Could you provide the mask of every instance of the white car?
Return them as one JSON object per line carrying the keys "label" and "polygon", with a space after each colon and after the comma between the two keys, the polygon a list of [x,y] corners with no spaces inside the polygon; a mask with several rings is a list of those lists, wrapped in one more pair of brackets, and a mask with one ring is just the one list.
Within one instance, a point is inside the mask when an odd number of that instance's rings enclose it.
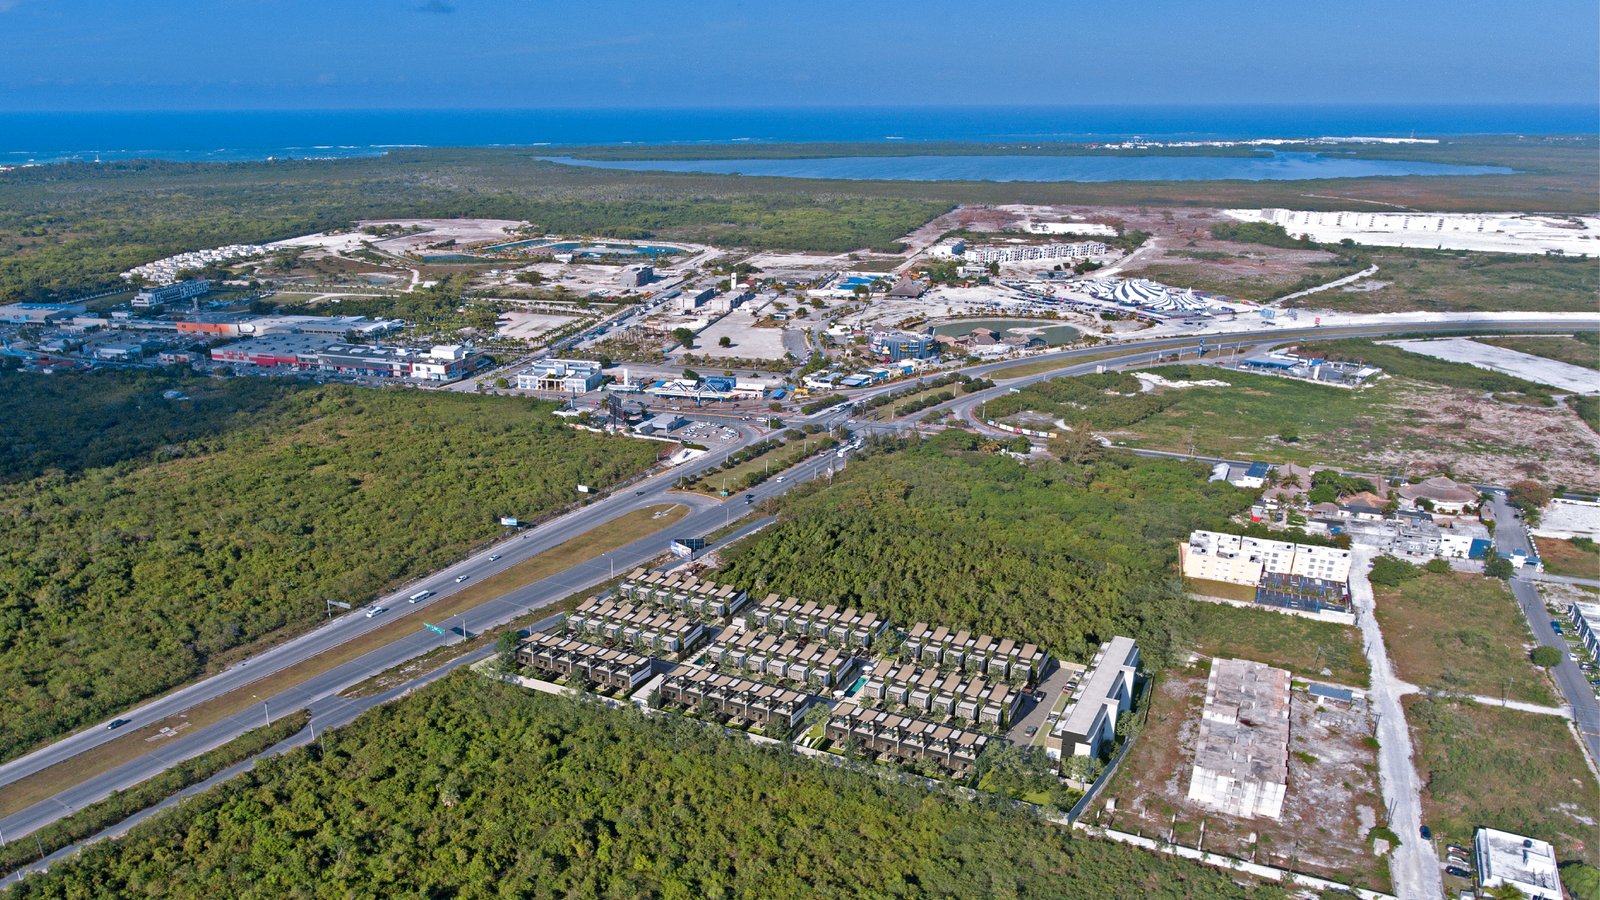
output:
{"label": "white car", "polygon": [[488,557],[489,561],[496,561],[501,559],[501,554],[493,554]]}
{"label": "white car", "polygon": [[470,576],[466,574],[463,574],[456,577],[456,583],[460,583],[466,581]]}
{"label": "white car", "polygon": [[366,617],[371,618],[375,617],[385,612],[386,608],[382,606],[375,606],[368,609],[366,613]]}

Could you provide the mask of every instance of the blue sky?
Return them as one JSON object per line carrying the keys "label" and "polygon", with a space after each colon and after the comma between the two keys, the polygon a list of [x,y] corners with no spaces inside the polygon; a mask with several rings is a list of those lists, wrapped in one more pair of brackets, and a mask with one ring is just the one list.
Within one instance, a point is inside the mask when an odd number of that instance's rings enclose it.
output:
{"label": "blue sky", "polygon": [[0,108],[14,110],[93,109],[831,106],[1296,103],[1600,103],[1600,5],[1592,0],[1398,0],[1316,3],[1215,0],[1100,2],[877,2],[821,0],[799,3],[586,0],[21,0],[0,0]]}

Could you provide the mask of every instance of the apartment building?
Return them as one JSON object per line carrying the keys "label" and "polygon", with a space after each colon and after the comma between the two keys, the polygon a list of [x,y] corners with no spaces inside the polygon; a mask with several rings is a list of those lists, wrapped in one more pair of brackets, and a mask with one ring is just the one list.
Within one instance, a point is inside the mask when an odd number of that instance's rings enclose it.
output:
{"label": "apartment building", "polygon": [[834,647],[797,638],[752,631],[746,631],[729,640],[716,643],[707,652],[706,661],[750,675],[767,675],[817,689],[828,689],[840,684],[857,665],[857,660]]}
{"label": "apartment building", "polygon": [[518,389],[551,392],[574,393],[586,393],[599,387],[603,379],[600,363],[592,361],[545,358],[537,361],[530,367],[517,373],[515,377],[515,384]]}
{"label": "apartment building", "polygon": [[680,654],[698,644],[705,634],[704,625],[689,618],[617,601],[591,598],[566,617],[565,626],[570,633],[629,646],[648,653]]}
{"label": "apartment building", "polygon": [[1009,638],[999,639],[986,635],[973,636],[966,630],[953,632],[945,626],[934,628],[919,622],[914,625],[908,634],[902,652],[911,659],[929,665],[956,669],[964,672],[984,674],[992,678],[1031,683],[1041,676],[1049,656],[1032,643],[1021,644]]}
{"label": "apartment building", "polygon": [[1005,727],[1012,722],[1022,701],[1022,692],[1003,682],[992,682],[979,675],[968,675],[957,672],[943,673],[934,668],[921,668],[912,663],[885,666],[871,675],[861,689],[861,696],[876,701],[879,706],[891,704],[900,707],[910,707],[933,718],[958,717],[969,722],[980,722]]}
{"label": "apartment building", "polygon": [[560,677],[576,675],[586,681],[617,689],[634,690],[651,676],[652,662],[647,657],[621,650],[603,647],[566,637],[536,631],[518,647],[516,658],[520,664]]}
{"label": "apartment building", "polygon": [[966,261],[985,265],[995,262],[1009,262],[1048,259],[1082,259],[1106,254],[1109,250],[1104,243],[1096,241],[1066,243],[1056,242],[1041,244],[1024,244],[1008,246],[980,246],[966,249],[963,255]]}
{"label": "apartment building", "polygon": [[1101,645],[1092,661],[1070,685],[1067,702],[1046,740],[1046,754],[1056,762],[1074,756],[1100,757],[1114,737],[1120,716],[1129,711],[1134,699],[1140,653],[1134,639],[1119,636]]}
{"label": "apartment building", "polygon": [[900,761],[930,760],[958,776],[969,775],[990,739],[986,735],[888,712],[880,709],[865,708],[848,701],[837,706],[825,727],[825,735],[833,743],[843,745],[854,742],[861,750]]}
{"label": "apartment building", "polygon": [[1180,546],[1184,577],[1248,585],[1256,585],[1265,574],[1297,575],[1331,581],[1348,582],[1352,553],[1346,549],[1302,544],[1207,531],[1191,532],[1188,542]]}
{"label": "apartment building", "polygon": [[771,633],[803,636],[839,647],[869,649],[885,630],[887,622],[874,613],[839,607],[833,604],[819,605],[813,601],[803,601],[792,597],[780,599],[776,593],[770,595],[745,616],[745,627],[765,630]]}
{"label": "apartment building", "polygon": [[1577,635],[1590,654],[1600,659],[1600,603],[1578,601],[1571,604],[1569,608],[1569,615],[1576,627]]}
{"label": "apartment building", "polygon": [[747,592],[729,585],[721,585],[689,575],[651,572],[639,567],[633,571],[618,589],[619,595],[635,604],[660,609],[670,609],[705,622],[724,622],[745,606],[749,599]]}
{"label": "apartment building", "polygon": [[720,674],[701,669],[685,668],[666,678],[660,688],[660,702],[664,705],[672,705],[692,709],[706,702],[718,713],[756,722],[765,728],[772,723],[786,730],[792,729],[800,720],[813,698],[806,694],[729,675]]}

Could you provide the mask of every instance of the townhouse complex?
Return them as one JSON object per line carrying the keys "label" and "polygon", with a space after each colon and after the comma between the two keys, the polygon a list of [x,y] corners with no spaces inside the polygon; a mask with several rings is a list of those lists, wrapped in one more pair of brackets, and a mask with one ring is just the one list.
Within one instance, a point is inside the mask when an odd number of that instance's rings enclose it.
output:
{"label": "townhouse complex", "polygon": [[626,603],[591,598],[566,617],[565,628],[576,636],[602,639],[649,653],[666,654],[680,654],[700,643],[705,634],[704,625],[686,617]]}
{"label": "townhouse complex", "polygon": [[559,677],[577,676],[587,681],[612,688],[629,690],[637,688],[649,678],[652,670],[652,661],[644,656],[537,631],[519,647],[515,658],[523,665]]}
{"label": "townhouse complex", "polygon": [[840,684],[859,661],[836,648],[795,638],[753,631],[746,631],[729,640],[716,643],[706,652],[705,661],[731,670],[759,676],[763,674],[821,689],[828,689]]}
{"label": "townhouse complex", "polygon": [[1021,644],[1011,639],[997,639],[987,635],[974,636],[965,630],[953,632],[945,626],[932,627],[920,622],[913,625],[904,642],[903,653],[910,659],[937,666],[986,675],[1015,682],[1033,682],[1041,675],[1049,656],[1032,643]]}
{"label": "townhouse complex", "polygon": [[763,629],[770,633],[808,636],[816,640],[838,646],[869,650],[888,627],[887,621],[870,612],[861,612],[852,608],[841,608],[832,604],[820,606],[812,601],[803,601],[792,597],[781,599],[775,594],[771,594],[744,617],[744,627]]}
{"label": "townhouse complex", "polygon": [[1022,693],[1005,682],[988,682],[981,676],[968,676],[958,672],[943,673],[935,668],[921,668],[910,662],[896,665],[886,665],[881,672],[873,672],[861,689],[861,697],[876,701],[877,705],[905,709],[917,715],[926,714],[935,719],[959,718],[968,722],[979,722],[1005,727],[1013,720],[1022,700]]}
{"label": "townhouse complex", "polygon": [[641,568],[633,571],[617,590],[620,596],[638,605],[661,609],[670,609],[704,622],[721,622],[736,614],[748,601],[748,593],[732,586],[715,584],[692,575],[653,573]]}
{"label": "townhouse complex", "polygon": [[687,668],[666,678],[660,688],[660,703],[693,710],[705,704],[718,714],[751,721],[766,729],[776,724],[779,731],[786,733],[796,725],[815,698],[801,692],[702,669]]}
{"label": "townhouse complex", "polygon": [[836,744],[904,762],[930,761],[942,768],[961,776],[969,775],[990,739],[981,733],[911,718],[879,709],[865,708],[850,701],[837,706],[825,727],[825,736]]}

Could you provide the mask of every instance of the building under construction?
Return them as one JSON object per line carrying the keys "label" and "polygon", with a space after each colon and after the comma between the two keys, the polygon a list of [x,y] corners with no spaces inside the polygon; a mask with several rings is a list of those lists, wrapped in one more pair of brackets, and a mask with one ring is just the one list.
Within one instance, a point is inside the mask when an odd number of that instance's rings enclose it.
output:
{"label": "building under construction", "polygon": [[1290,673],[1285,670],[1239,659],[1214,659],[1209,676],[1188,797],[1197,802],[1234,816],[1278,818],[1282,812],[1287,785],[1290,726]]}

